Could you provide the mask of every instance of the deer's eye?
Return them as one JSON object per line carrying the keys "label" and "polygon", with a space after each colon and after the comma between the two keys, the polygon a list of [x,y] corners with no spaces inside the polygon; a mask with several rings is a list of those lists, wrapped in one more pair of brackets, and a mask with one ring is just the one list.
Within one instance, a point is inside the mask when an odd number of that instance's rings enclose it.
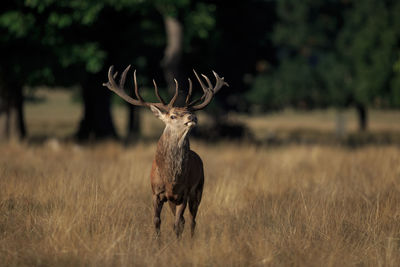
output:
{"label": "deer's eye", "polygon": [[172,115],[169,117],[172,119],[176,119],[176,116]]}

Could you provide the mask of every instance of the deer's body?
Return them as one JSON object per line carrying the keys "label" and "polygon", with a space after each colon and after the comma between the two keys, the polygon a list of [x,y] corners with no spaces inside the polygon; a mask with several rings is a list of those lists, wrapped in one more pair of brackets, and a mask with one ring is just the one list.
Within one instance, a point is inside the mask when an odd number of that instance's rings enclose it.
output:
{"label": "deer's body", "polygon": [[186,193],[185,191],[189,190],[195,186],[202,183],[204,179],[203,172],[203,164],[199,156],[193,151],[190,148],[188,137],[186,136],[182,145],[178,145],[179,141],[165,133],[161,137],[158,143],[155,158],[153,162],[151,173],[151,182],[153,193],[159,195],[161,200],[168,200],[177,203]]}
{"label": "deer's body", "polygon": [[[204,182],[203,164],[201,159],[198,154],[191,150],[188,135],[190,131],[197,123],[197,118],[193,111],[201,109],[209,104],[213,96],[223,85],[228,84],[214,72],[216,79],[216,84],[213,89],[209,79],[204,75],[202,75],[206,80],[208,87],[204,85],[195,71],[195,74],[202,88],[204,93],[202,98],[189,103],[192,90],[192,84],[189,78],[189,90],[186,99],[186,105],[183,107],[173,107],[178,93],[178,83],[176,81],[176,89],[174,97],[167,106],[160,96],[159,97],[157,86],[154,81],[155,91],[157,98],[161,101],[158,103],[152,103],[144,102],[138,91],[136,80],[136,75],[134,75],[135,88],[135,92],[137,99],[133,99],[126,94],[123,88],[129,67],[123,72],[119,86],[114,82],[113,67],[110,67],[108,76],[109,80],[107,83],[103,84],[133,105],[150,107],[156,117],[162,120],[166,126],[163,133],[158,142],[155,158],[153,162],[150,177],[153,194],[154,217],[153,219],[157,236],[159,235],[161,222],[160,215],[164,203],[168,201],[171,210],[175,216],[174,229],[177,236],[180,237],[185,223],[183,215],[187,204],[189,207],[189,212],[191,223],[191,233],[193,237],[196,221],[196,215],[201,200]],[[202,101],[201,104],[195,104]]]}
{"label": "deer's body", "polygon": [[158,142],[156,153],[150,176],[153,195],[154,217],[154,223],[158,234],[161,222],[160,215],[162,208],[164,202],[168,201],[172,212],[175,216],[174,230],[178,236],[181,234],[185,221],[183,215],[187,203],[189,204],[189,208],[191,223],[191,233],[193,236],[196,223],[195,219],[202,194],[204,181],[203,164],[201,159],[194,151],[190,150],[190,144],[188,136],[190,129],[196,125],[197,120],[196,116],[185,108],[174,108],[165,114],[160,113],[154,106],[152,109],[156,116],[166,123],[166,127]]}
{"label": "deer's body", "polygon": [[[158,196],[161,201],[169,201],[174,204],[178,204],[181,203],[185,196],[189,196],[196,192],[202,192],[204,181],[203,165],[201,159],[198,154],[191,150],[189,150],[188,157],[186,164],[181,167],[185,168],[185,172],[176,177],[176,180],[169,178],[174,176],[163,176],[163,166],[158,165],[155,158],[153,162],[150,177],[153,194]],[[171,168],[171,165],[167,166]]]}

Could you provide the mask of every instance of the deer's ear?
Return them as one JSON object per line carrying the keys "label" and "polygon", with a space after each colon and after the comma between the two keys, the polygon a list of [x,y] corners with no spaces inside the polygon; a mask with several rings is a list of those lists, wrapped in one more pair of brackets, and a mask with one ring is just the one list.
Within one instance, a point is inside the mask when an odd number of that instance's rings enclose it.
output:
{"label": "deer's ear", "polygon": [[162,119],[162,118],[164,114],[164,112],[162,111],[157,107],[153,105],[150,105],[150,108],[155,116],[158,118]]}

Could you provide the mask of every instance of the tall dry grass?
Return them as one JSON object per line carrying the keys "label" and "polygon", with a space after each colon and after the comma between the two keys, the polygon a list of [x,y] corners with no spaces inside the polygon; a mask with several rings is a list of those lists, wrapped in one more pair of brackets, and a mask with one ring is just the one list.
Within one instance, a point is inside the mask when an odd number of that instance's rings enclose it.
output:
{"label": "tall dry grass", "polygon": [[398,266],[400,259],[400,150],[396,147],[366,147],[355,150],[329,146],[297,146],[273,148],[227,143],[213,144],[195,143],[191,146],[201,155],[205,164],[206,183],[198,217],[198,226],[195,238],[191,241],[187,225],[182,240],[177,241],[172,230],[172,216],[167,206],[163,209],[160,243],[153,239],[151,192],[148,175],[155,148],[154,144],[139,144],[128,149],[112,143],[89,147],[48,142],[45,146],[31,146],[12,144],[0,146],[0,265],[7,266],[236,266]]}

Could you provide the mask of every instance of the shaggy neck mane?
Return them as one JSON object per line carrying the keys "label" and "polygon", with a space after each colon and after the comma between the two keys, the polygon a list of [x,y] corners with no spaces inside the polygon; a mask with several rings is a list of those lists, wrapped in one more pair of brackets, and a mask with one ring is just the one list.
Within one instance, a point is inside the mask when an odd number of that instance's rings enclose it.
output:
{"label": "shaggy neck mane", "polygon": [[186,170],[185,165],[187,164],[190,147],[188,136],[189,129],[185,129],[181,132],[177,132],[167,126],[158,142],[157,150],[156,155],[156,161],[159,167],[164,170],[162,172],[165,176],[163,178],[170,182],[179,183],[181,177],[184,177],[184,174],[182,170]]}

